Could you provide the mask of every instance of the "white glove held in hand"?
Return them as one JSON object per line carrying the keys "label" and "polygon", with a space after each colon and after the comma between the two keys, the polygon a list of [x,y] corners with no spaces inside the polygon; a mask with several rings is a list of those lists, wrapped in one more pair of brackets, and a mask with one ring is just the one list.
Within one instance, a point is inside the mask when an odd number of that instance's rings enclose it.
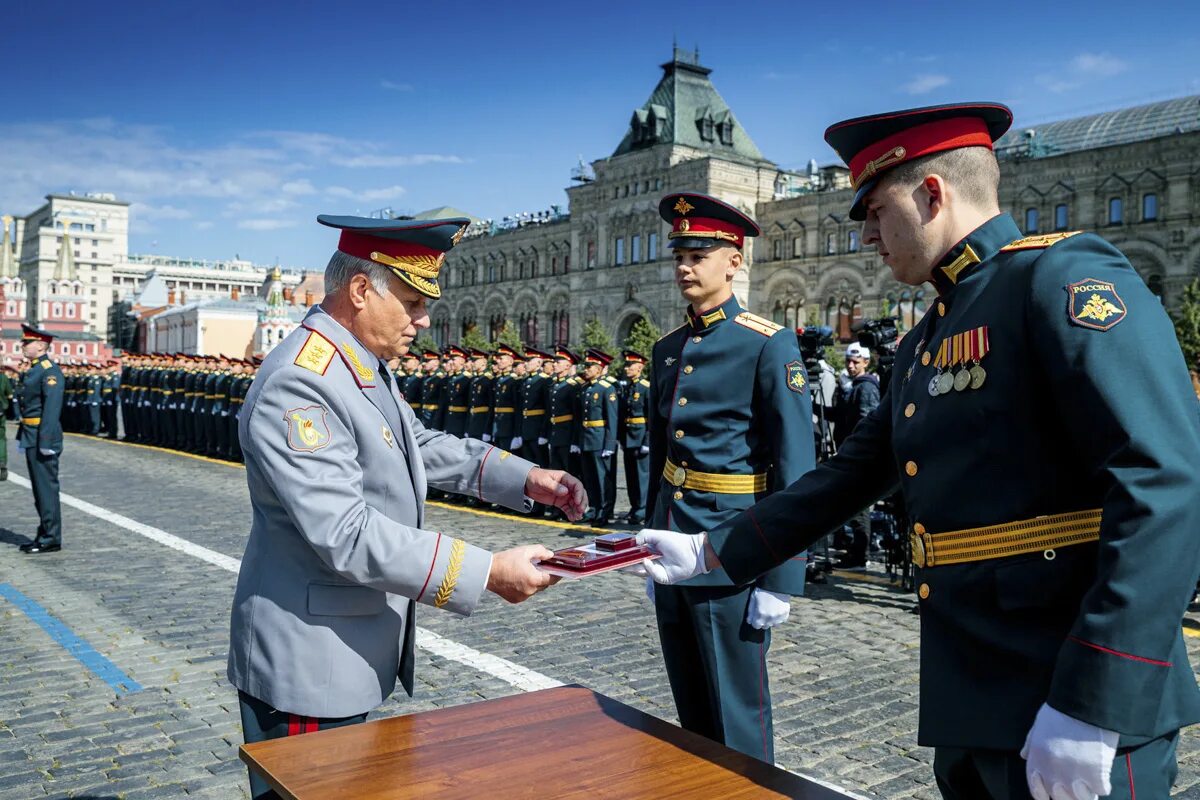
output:
{"label": "white glove held in hand", "polygon": [[790,599],[788,595],[755,588],[752,592],[748,608],[746,622],[752,627],[759,630],[768,629],[785,622],[788,618],[790,613]]}
{"label": "white glove held in hand", "polygon": [[515,437],[512,441],[510,447],[510,451],[516,451],[520,449],[523,443],[523,439],[520,437]]}
{"label": "white glove held in hand", "polygon": [[648,455],[650,451],[649,446],[642,445],[639,449],[639,455]]}
{"label": "white glove held in hand", "polygon": [[540,436],[537,440],[537,444],[540,446],[544,446],[548,443],[548,439]]}
{"label": "white glove held in hand", "polygon": [[604,450],[601,454],[601,458],[608,458],[612,456],[614,452],[613,450]]}
{"label": "white glove held in hand", "polygon": [[1020,754],[1027,761],[1026,772],[1030,792],[1035,800],[1093,800],[1111,793],[1110,776],[1118,742],[1118,734],[1078,720],[1043,704],[1040,708]]}
{"label": "white glove held in hand", "polygon": [[53,449],[39,448],[39,453],[44,456],[52,456],[56,453]]}
{"label": "white glove held in hand", "polygon": [[489,434],[485,433],[481,435],[481,440],[486,443],[491,443],[492,438]]}
{"label": "white glove held in hand", "polygon": [[644,567],[648,575],[658,583],[673,584],[706,573],[704,551],[706,537],[704,533],[690,535],[666,530],[644,529],[636,536],[636,544],[649,546],[661,554],[663,558],[644,562]]}
{"label": "white glove held in hand", "polygon": [[579,445],[569,445],[569,452],[573,454],[579,454],[581,451]]}

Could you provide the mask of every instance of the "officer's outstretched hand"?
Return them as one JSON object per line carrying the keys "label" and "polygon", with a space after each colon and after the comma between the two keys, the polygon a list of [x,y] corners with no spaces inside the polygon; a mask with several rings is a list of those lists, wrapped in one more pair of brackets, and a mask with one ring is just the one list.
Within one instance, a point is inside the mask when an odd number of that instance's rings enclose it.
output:
{"label": "officer's outstretched hand", "polygon": [[647,545],[662,555],[661,559],[643,562],[646,573],[658,583],[673,584],[708,572],[705,562],[706,534],[686,534],[666,530],[644,529],[635,537],[638,545]]}
{"label": "officer's outstretched hand", "polygon": [[1111,772],[1119,737],[1117,733],[1083,722],[1043,704],[1040,708],[1020,754],[1027,761],[1026,772],[1029,790],[1035,800],[1046,800],[1062,798],[1069,800],[1093,800],[1111,793]]}
{"label": "officer's outstretched hand", "polygon": [[788,595],[756,588],[752,591],[748,607],[746,622],[752,627],[759,630],[772,628],[786,621],[790,614],[790,599]]}
{"label": "officer's outstretched hand", "polygon": [[494,554],[487,582],[486,588],[511,603],[519,603],[559,581],[559,577],[540,571],[535,567],[534,562],[553,557],[553,552],[541,545],[527,545],[500,552]]}
{"label": "officer's outstretched hand", "polygon": [[529,472],[526,480],[525,495],[536,502],[556,507],[563,511],[570,521],[576,521],[580,519],[588,507],[587,493],[579,479],[561,470],[550,470],[534,467]]}

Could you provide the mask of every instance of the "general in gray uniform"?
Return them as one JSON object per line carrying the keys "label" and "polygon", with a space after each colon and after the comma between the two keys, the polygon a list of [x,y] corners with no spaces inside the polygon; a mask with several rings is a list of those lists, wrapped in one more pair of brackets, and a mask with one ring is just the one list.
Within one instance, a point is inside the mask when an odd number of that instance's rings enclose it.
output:
{"label": "general in gray uniform", "polygon": [[[326,298],[266,359],[246,399],[238,422],[254,516],[233,602],[228,676],[239,691],[244,734],[248,742],[358,722],[392,693],[397,677],[411,696],[416,603],[469,615],[486,589],[517,603],[554,582],[530,563],[551,553],[539,545],[492,554],[451,535],[424,530],[426,485],[523,510],[536,501],[557,506],[574,521],[588,504],[580,482],[566,473],[545,470],[482,441],[466,440],[426,429],[403,400],[383,360],[404,354],[418,330],[429,326],[426,299],[440,296],[436,278],[445,253],[457,240],[469,220],[389,220],[320,216],[317,221],[344,231],[326,272]],[[264,782],[251,777],[254,798],[274,797]]]}

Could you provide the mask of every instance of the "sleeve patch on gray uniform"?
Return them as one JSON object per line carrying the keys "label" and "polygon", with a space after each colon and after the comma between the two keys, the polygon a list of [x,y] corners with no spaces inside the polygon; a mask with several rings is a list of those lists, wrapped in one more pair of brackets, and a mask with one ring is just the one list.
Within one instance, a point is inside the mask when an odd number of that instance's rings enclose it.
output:
{"label": "sleeve patch on gray uniform", "polygon": [[299,452],[314,452],[327,446],[331,440],[331,434],[326,419],[326,409],[321,406],[308,406],[289,410],[284,415],[288,425],[287,438],[288,447]]}

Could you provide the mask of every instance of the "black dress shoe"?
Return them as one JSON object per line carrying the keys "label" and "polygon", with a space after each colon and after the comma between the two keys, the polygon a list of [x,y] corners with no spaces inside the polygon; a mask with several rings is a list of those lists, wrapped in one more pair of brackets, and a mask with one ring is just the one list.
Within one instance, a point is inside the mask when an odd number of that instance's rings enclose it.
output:
{"label": "black dress shoe", "polygon": [[8,477],[8,470],[6,466],[0,468],[0,481],[6,481]]}
{"label": "black dress shoe", "polygon": [[60,551],[63,547],[58,543],[39,543],[35,542],[20,546],[23,553],[34,554],[54,552]]}

